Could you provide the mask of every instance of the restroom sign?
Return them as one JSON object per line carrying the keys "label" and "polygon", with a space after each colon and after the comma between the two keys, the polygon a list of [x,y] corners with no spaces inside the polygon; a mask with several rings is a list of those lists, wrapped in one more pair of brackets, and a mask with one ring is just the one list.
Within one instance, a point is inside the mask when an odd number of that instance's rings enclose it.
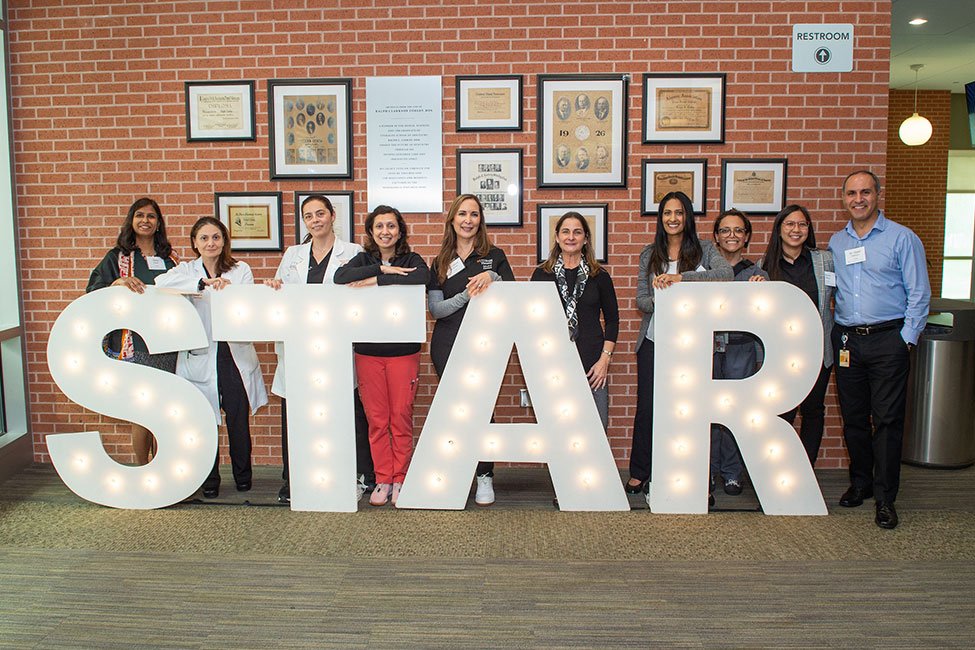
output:
{"label": "restroom sign", "polygon": [[853,24],[798,24],[793,26],[792,49],[792,72],[850,72],[853,68]]}

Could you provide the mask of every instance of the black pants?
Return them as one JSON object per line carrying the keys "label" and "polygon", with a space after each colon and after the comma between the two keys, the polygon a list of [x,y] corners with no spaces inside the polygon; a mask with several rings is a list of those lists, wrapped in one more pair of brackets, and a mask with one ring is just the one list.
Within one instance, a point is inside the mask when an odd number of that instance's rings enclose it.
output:
{"label": "black pants", "polygon": [[[366,483],[375,482],[375,474],[368,437],[368,421],[359,394],[358,387],[354,391],[354,408],[357,475],[364,475]],[[281,398],[282,414],[281,440],[283,464],[282,477],[285,481],[289,480],[288,434],[287,423],[287,399]]]}
{"label": "black pants", "polygon": [[[894,503],[898,491],[910,356],[908,348],[897,328],[862,336],[837,325],[832,334],[839,400],[844,424],[844,435],[850,459],[850,476],[852,485],[861,488],[873,488],[875,500]],[[847,334],[846,348],[850,353],[850,366],[845,368],[839,365],[838,360],[843,334]]]}
{"label": "black pants", "polygon": [[802,417],[799,436],[808,457],[811,465],[814,466],[819,453],[824,431],[825,419],[825,396],[827,391],[832,368],[822,367],[816,382],[810,392],[800,405],[786,413],[779,416],[790,424],[794,423],[797,413],[801,413]]}
{"label": "black pants", "polygon": [[634,419],[629,469],[630,477],[637,480],[644,481],[651,479],[651,463],[653,411],[654,342],[649,340],[643,340],[637,352],[637,405]]}
{"label": "black pants", "polygon": [[[431,360],[433,364],[439,380],[441,378],[447,364],[452,347],[457,334],[457,331],[449,331],[443,328],[438,332],[437,326],[435,325],[430,345]],[[489,461],[479,461],[476,470],[476,476],[493,476],[494,463]],[[490,422],[494,423],[493,414]]]}
{"label": "black pants", "polygon": [[[233,359],[229,346],[226,342],[218,342],[217,351],[217,383],[220,405],[226,416],[227,431],[233,476],[236,484],[250,483],[252,479],[251,444],[249,425],[249,401],[238,369]],[[211,472],[203,484],[203,489],[213,489],[219,487],[221,480],[219,472],[219,449]]]}

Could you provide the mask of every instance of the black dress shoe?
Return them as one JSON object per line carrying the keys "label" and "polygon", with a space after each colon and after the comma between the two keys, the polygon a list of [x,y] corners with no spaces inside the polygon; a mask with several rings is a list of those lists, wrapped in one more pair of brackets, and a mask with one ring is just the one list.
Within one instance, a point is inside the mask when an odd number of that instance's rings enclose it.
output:
{"label": "black dress shoe", "polygon": [[629,494],[639,494],[644,491],[644,489],[648,482],[648,480],[641,480],[638,485],[633,485],[628,481],[624,484],[625,492]]}
{"label": "black dress shoe", "polygon": [[287,480],[279,491],[278,496],[278,502],[285,504],[290,504],[290,486]]}
{"label": "black dress shoe", "polygon": [[211,499],[217,498],[219,495],[219,490],[218,486],[213,488],[203,488],[202,493],[204,498]]}
{"label": "black dress shoe", "polygon": [[873,494],[872,488],[863,488],[852,486],[841,496],[839,503],[840,506],[849,508],[861,506],[865,499],[872,498]]}
{"label": "black dress shoe", "polygon": [[252,487],[252,483],[249,481],[236,484],[236,488],[238,492],[245,492],[250,491]]}
{"label": "black dress shoe", "polygon": [[708,507],[710,508],[715,506],[715,498],[713,494],[709,492],[708,501]]}
{"label": "black dress shoe", "polygon": [[898,516],[892,503],[882,502],[876,502],[876,514],[875,521],[878,526],[885,529],[892,529],[896,528],[899,522]]}

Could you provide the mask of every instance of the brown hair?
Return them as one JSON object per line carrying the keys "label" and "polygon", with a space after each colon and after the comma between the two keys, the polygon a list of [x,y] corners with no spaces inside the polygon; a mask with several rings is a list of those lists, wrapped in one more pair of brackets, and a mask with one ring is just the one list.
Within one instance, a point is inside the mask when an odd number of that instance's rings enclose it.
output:
{"label": "brown hair", "polygon": [[553,273],[556,262],[562,251],[557,239],[558,233],[564,222],[571,218],[579,221],[583,229],[587,242],[583,245],[582,253],[589,268],[589,272],[590,276],[595,276],[603,269],[596,259],[593,251],[591,230],[587,221],[579,212],[571,211],[562,215],[558,220],[555,227],[555,237],[549,257],[539,268],[548,273]]}
{"label": "brown hair", "polygon": [[232,269],[237,264],[237,260],[231,256],[231,242],[229,232],[227,228],[222,222],[215,218],[210,216],[206,216],[198,219],[192,227],[190,235],[191,247],[198,258],[201,256],[195,245],[195,239],[200,229],[206,225],[212,225],[217,227],[220,231],[224,240],[224,246],[217,261],[217,273],[218,277],[224,273]]}
{"label": "brown hair", "polygon": [[457,238],[452,223],[462,203],[470,199],[477,203],[480,218],[473,251],[479,256],[487,255],[492,246],[487,232],[482,205],[478,197],[472,194],[461,194],[454,199],[446,215],[445,220],[443,239],[440,249],[433,263],[437,270],[438,279],[441,284],[445,282],[450,265],[456,256]]}
{"label": "brown hair", "polygon": [[408,231],[406,223],[401,213],[398,209],[385,205],[379,205],[369,213],[365,221],[365,234],[364,247],[365,251],[377,257],[380,256],[379,246],[375,241],[372,232],[375,220],[379,216],[385,214],[394,214],[400,231],[400,237],[396,244],[393,256],[397,257],[408,254],[411,250],[408,241]]}

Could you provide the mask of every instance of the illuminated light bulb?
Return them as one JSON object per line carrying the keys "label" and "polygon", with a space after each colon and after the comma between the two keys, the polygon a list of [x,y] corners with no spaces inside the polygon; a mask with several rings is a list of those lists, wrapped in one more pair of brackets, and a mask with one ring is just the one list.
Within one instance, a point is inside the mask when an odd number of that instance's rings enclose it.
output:
{"label": "illuminated light bulb", "polygon": [[186,432],[183,437],[183,443],[184,447],[194,447],[198,444],[198,439],[195,432]]}
{"label": "illuminated light bulb", "polygon": [[82,365],[81,359],[76,355],[72,355],[67,358],[67,365],[69,370],[73,371],[77,371],[81,369]]}
{"label": "illuminated light bulb", "polygon": [[88,465],[88,460],[87,456],[82,456],[80,455],[75,457],[74,462],[78,469],[82,470],[87,469]]}
{"label": "illuminated light bulb", "polygon": [[361,313],[359,307],[355,307],[350,309],[348,313],[348,317],[352,320],[359,320]]}
{"label": "illuminated light bulb", "polygon": [[732,406],[733,402],[732,398],[728,395],[724,395],[719,398],[718,402],[720,407],[726,409]]}
{"label": "illuminated light bulb", "polygon": [[575,439],[571,442],[570,446],[572,450],[577,452],[582,450],[583,446],[581,439]]}
{"label": "illuminated light bulb", "polygon": [[552,346],[550,339],[544,338],[539,340],[539,346],[543,352],[549,352]]}
{"label": "illuminated light bulb", "polygon": [[321,374],[316,374],[312,376],[312,382],[316,387],[320,388],[324,387],[327,383],[327,379],[325,375]]}
{"label": "illuminated light bulb", "polygon": [[150,391],[147,388],[143,387],[136,390],[135,395],[138,401],[144,403],[148,403],[151,399],[152,396]]}
{"label": "illuminated light bulb", "polygon": [[314,323],[320,323],[324,322],[325,318],[325,311],[319,307],[314,307],[309,313],[309,320]]}
{"label": "illuminated light bulb", "polygon": [[536,451],[540,450],[541,446],[539,441],[537,440],[532,440],[529,445],[532,450]]}
{"label": "illuminated light bulb", "polygon": [[485,309],[486,316],[492,319],[496,319],[502,316],[504,310],[501,302],[497,300],[492,300],[486,304]]}
{"label": "illuminated light bulb", "polygon": [[445,479],[443,475],[438,473],[435,473],[430,476],[429,480],[429,484],[430,488],[436,490],[440,490],[444,488],[446,483]]}
{"label": "illuminated light bulb", "polygon": [[790,321],[786,323],[786,329],[790,334],[794,334],[799,332],[799,326],[796,322]]}
{"label": "illuminated light bulb", "polygon": [[678,313],[682,315],[688,314],[691,310],[692,306],[690,302],[685,301],[678,305]]}
{"label": "illuminated light bulb", "polygon": [[180,463],[174,467],[174,474],[180,477],[184,476],[187,472],[187,465]]}
{"label": "illuminated light bulb", "polygon": [[178,323],[178,319],[175,313],[166,311],[162,316],[162,321],[164,326],[168,328],[175,327]]}
{"label": "illuminated light bulb", "polygon": [[720,311],[724,311],[726,308],[726,304],[723,302],[719,302],[717,305],[717,310]]}
{"label": "illuminated light bulb", "polygon": [[768,311],[768,307],[767,303],[763,300],[757,300],[753,303],[753,307],[755,311],[760,313]]}
{"label": "illuminated light bulb", "polygon": [[689,446],[686,440],[682,438],[675,441],[674,446],[674,450],[677,454],[682,456],[687,454],[689,450]]}
{"label": "illuminated light bulb", "polygon": [[792,359],[789,363],[789,367],[792,371],[796,372],[800,370],[801,364],[799,359]]}
{"label": "illuminated light bulb", "polygon": [[466,373],[465,378],[466,383],[471,386],[476,386],[480,384],[480,374],[473,370],[471,370]]}
{"label": "illuminated light bulb", "polygon": [[763,391],[763,395],[768,399],[772,399],[776,396],[777,392],[775,386],[767,386]]}
{"label": "illuminated light bulb", "polygon": [[789,475],[783,475],[778,478],[778,483],[781,488],[787,488],[791,485],[791,481]]}
{"label": "illuminated light bulb", "polygon": [[233,316],[239,321],[244,319],[248,317],[249,313],[245,305],[241,303],[234,306],[231,310]]}
{"label": "illuminated light bulb", "polygon": [[498,446],[498,441],[495,439],[489,439],[486,443],[488,449],[493,452],[497,450]]}
{"label": "illuminated light bulb", "polygon": [[318,484],[323,486],[327,484],[329,480],[329,475],[324,472],[320,472],[314,477]]}
{"label": "illuminated light bulb", "polygon": [[486,336],[481,336],[477,341],[477,345],[480,349],[485,350],[489,347],[490,343],[490,339]]}
{"label": "illuminated light bulb", "polygon": [[83,321],[77,321],[74,326],[74,331],[77,337],[82,338],[88,334],[89,328],[87,323]]}
{"label": "illuminated light bulb", "polygon": [[677,409],[677,415],[682,418],[688,416],[690,412],[690,407],[685,404],[680,404]]}
{"label": "illuminated light bulb", "polygon": [[310,345],[311,351],[316,354],[320,354],[326,351],[327,347],[325,341],[318,339],[313,339]]}
{"label": "illuminated light bulb", "polygon": [[158,482],[157,478],[153,475],[149,475],[144,478],[143,482],[145,486],[149,489],[154,489],[158,486]]}
{"label": "illuminated light bulb", "polygon": [[329,446],[328,442],[324,440],[319,440],[315,446],[315,450],[321,455],[326,455],[329,450]]}
{"label": "illuminated light bulb", "polygon": [[122,313],[126,310],[128,306],[126,302],[121,300],[116,300],[112,306],[113,310],[117,313]]}
{"label": "illuminated light bulb", "polygon": [[311,413],[313,417],[319,420],[325,420],[327,413],[325,407],[321,405],[317,405],[312,408]]}
{"label": "illuminated light bulb", "polygon": [[554,374],[550,376],[550,381],[552,385],[556,386],[560,384],[561,384],[562,379],[560,375],[558,374]]}
{"label": "illuminated light bulb", "polygon": [[466,405],[458,405],[454,410],[455,417],[458,419],[463,419],[467,417],[468,411]]}
{"label": "illuminated light bulb", "polygon": [[589,487],[593,484],[594,478],[591,472],[583,472],[580,476],[581,481],[584,486]]}
{"label": "illuminated light bulb", "polygon": [[272,308],[269,313],[271,318],[275,322],[280,323],[284,321],[286,316],[285,310],[281,307],[277,306]]}
{"label": "illuminated light bulb", "polygon": [[683,335],[678,338],[678,343],[680,346],[685,348],[690,347],[693,342],[693,338],[689,335]]}
{"label": "illuminated light bulb", "polygon": [[678,382],[682,384],[687,384],[691,381],[691,376],[689,372],[685,370],[683,370],[678,373],[677,378]]}
{"label": "illuminated light bulb", "polygon": [[112,475],[107,478],[107,482],[109,486],[112,490],[118,490],[122,488],[123,482],[121,478],[117,475]]}
{"label": "illuminated light bulb", "polygon": [[538,319],[545,315],[545,309],[543,303],[532,303],[529,308],[529,312],[532,318]]}
{"label": "illuminated light bulb", "polygon": [[114,376],[108,373],[103,373],[100,377],[98,382],[101,388],[105,390],[111,390],[114,384]]}
{"label": "illuminated light bulb", "polygon": [[457,448],[455,441],[449,438],[443,441],[443,451],[450,454],[454,454]]}
{"label": "illuminated light bulb", "polygon": [[401,313],[398,308],[394,308],[388,311],[388,316],[390,320],[397,321],[400,319]]}
{"label": "illuminated light bulb", "polygon": [[759,413],[754,413],[749,416],[749,423],[753,426],[760,426],[762,423],[762,417]]}
{"label": "illuminated light bulb", "polygon": [[770,445],[768,448],[768,456],[770,457],[774,457],[778,455],[779,453],[779,449],[777,445]]}
{"label": "illuminated light bulb", "polygon": [[172,405],[168,410],[168,415],[173,419],[178,419],[182,416],[182,412],[181,408],[177,405]]}
{"label": "illuminated light bulb", "polygon": [[570,417],[573,413],[572,403],[564,403],[558,409],[559,413],[562,417],[566,418]]}

